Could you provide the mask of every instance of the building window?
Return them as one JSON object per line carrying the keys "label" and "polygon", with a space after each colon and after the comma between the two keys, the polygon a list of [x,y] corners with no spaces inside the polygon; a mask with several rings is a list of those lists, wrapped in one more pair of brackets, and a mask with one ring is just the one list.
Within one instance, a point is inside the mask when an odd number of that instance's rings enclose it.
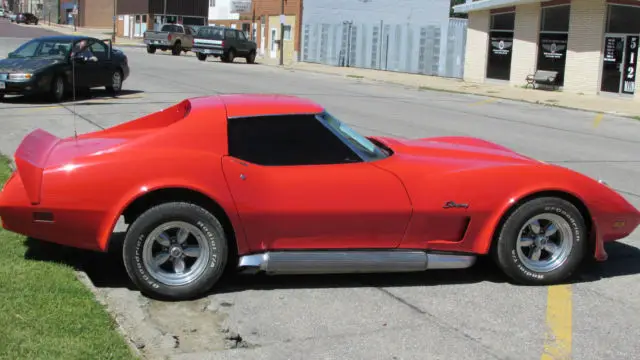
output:
{"label": "building window", "polygon": [[620,93],[631,95],[635,93],[638,65],[637,67],[640,43],[640,23],[637,18],[640,18],[640,7],[629,5],[608,5],[608,10],[606,22],[606,33],[604,41],[601,86],[600,90],[605,92]]}
{"label": "building window", "polygon": [[511,61],[512,57],[513,39],[515,16],[515,12],[506,12],[506,13],[491,14],[490,32],[486,77],[491,79],[506,80],[510,80]]}
{"label": "building window", "polygon": [[291,25],[284,25],[284,30],[283,34],[284,36],[284,40],[290,41],[291,39]]}
{"label": "building window", "polygon": [[564,78],[568,40],[568,36],[570,17],[570,5],[554,6],[544,7],[541,9],[540,30],[538,46],[537,69],[539,70],[558,71],[558,83],[561,87],[564,83]]}
{"label": "building window", "polygon": [[215,6],[216,1],[214,0],[209,0],[209,7],[215,7],[216,5]]}

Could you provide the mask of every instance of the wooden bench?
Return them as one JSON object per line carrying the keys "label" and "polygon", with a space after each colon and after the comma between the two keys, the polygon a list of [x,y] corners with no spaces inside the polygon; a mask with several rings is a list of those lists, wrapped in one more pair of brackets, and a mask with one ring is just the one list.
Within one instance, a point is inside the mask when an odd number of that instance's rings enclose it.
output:
{"label": "wooden bench", "polygon": [[541,70],[537,70],[534,74],[527,75],[526,79],[527,83],[525,86],[527,89],[530,84],[535,89],[537,85],[543,84],[544,85],[550,85],[556,90],[558,86],[558,71]]}

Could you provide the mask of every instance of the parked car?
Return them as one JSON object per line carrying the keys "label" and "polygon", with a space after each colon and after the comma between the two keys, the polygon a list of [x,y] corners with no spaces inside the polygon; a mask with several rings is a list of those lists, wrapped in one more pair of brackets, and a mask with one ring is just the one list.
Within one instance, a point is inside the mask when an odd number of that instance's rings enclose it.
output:
{"label": "parked car", "polygon": [[82,91],[97,87],[104,87],[114,95],[118,94],[122,88],[122,84],[130,73],[127,56],[120,50],[112,48],[111,40],[107,40],[108,45],[103,41],[91,37],[68,35],[42,37],[30,40],[8,54],[8,58],[0,60],[0,100],[7,94],[18,95],[47,94],[56,102],[63,100],[64,96],[72,91],[73,78],[72,73],[72,64],[75,75],[75,86]]}
{"label": "parked car", "polygon": [[0,215],[3,228],[26,236],[73,247],[103,252],[114,250],[113,229],[122,217],[127,225],[121,256],[130,279],[147,295],[172,299],[190,299],[208,292],[227,270],[290,274],[417,272],[435,269],[461,269],[473,266],[478,256],[491,255],[501,270],[517,284],[544,285],[561,283],[577,272],[585,259],[607,260],[604,244],[625,238],[640,225],[640,212],[610,186],[569,169],[539,161],[480,138],[456,136],[408,139],[379,136],[362,136],[316,102],[291,96],[258,94],[227,94],[186,99],[170,107],[110,128],[63,139],[38,128],[23,139],[15,154],[16,171],[0,192]]}
{"label": "parked car", "polygon": [[148,30],[143,34],[144,42],[147,46],[147,52],[151,54],[155,53],[156,49],[160,49],[162,51],[171,50],[173,55],[178,56],[181,52],[185,53],[191,49],[193,45],[194,31],[191,27],[179,24],[164,24],[159,31]]}
{"label": "parked car", "polygon": [[34,14],[30,13],[18,13],[14,21],[18,24],[23,23],[29,25],[29,24],[33,24],[38,25],[39,20]]}
{"label": "parked car", "polygon": [[7,14],[6,13],[4,9],[5,8],[0,8],[0,17],[4,17],[2,18],[6,17]]}
{"label": "parked car", "polygon": [[197,56],[198,60],[205,61],[209,55],[215,58],[220,57],[223,62],[233,62],[236,57],[244,57],[248,63],[255,63],[257,44],[253,41],[249,40],[243,31],[235,29],[217,26],[206,26],[199,29],[194,39],[194,45],[192,50]]}

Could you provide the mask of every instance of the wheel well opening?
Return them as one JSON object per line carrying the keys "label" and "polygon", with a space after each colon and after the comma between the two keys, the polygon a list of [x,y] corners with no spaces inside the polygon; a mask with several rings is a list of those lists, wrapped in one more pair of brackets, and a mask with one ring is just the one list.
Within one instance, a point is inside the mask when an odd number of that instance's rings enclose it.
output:
{"label": "wheel well opening", "polygon": [[171,202],[188,202],[200,206],[213,214],[219,220],[223,227],[227,238],[229,241],[230,260],[236,258],[238,249],[234,229],[228,216],[224,210],[219,204],[209,197],[199,192],[193,190],[181,188],[166,188],[150,192],[136,199],[125,209],[121,215],[124,216],[124,220],[127,225],[131,224],[148,209],[161,204]]}
{"label": "wheel well opening", "polygon": [[589,240],[589,251],[593,254],[595,250],[595,244],[592,240],[593,223],[591,215],[587,207],[580,199],[569,193],[555,190],[551,190],[549,191],[543,191],[534,193],[522,198],[509,207],[505,213],[503,214],[494,230],[492,240],[490,252],[494,250],[500,230],[507,219],[519,206],[534,199],[544,197],[553,197],[562,199],[569,202],[576,207],[584,219],[587,231],[587,236]]}

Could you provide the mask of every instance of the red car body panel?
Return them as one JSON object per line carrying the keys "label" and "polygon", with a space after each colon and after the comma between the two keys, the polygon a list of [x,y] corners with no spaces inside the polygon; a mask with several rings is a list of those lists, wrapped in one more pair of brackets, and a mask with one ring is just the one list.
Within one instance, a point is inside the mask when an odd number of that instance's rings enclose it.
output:
{"label": "red car body panel", "polygon": [[[289,166],[259,166],[228,156],[227,118],[300,113],[315,114],[325,110],[317,104],[297,97],[265,95],[224,95],[189,99],[163,110],[105,130],[63,140],[38,129],[26,137],[15,153],[17,171],[0,194],[0,216],[4,228],[25,235],[79,248],[106,251],[115,225],[125,209],[137,199],[159,189],[188,189],[206,196],[218,203],[225,212],[233,228],[240,255],[275,249],[403,248],[487,254],[501,218],[510,208],[529,195],[547,191],[563,192],[582,202],[588,210],[592,226],[596,260],[607,259],[601,243],[627,237],[640,223],[640,213],[614,190],[574,171],[525,157],[499,145],[470,137],[445,137],[411,140],[370,137],[392,149],[393,155],[378,161],[337,165]],[[445,207],[450,201],[459,205]]]}

